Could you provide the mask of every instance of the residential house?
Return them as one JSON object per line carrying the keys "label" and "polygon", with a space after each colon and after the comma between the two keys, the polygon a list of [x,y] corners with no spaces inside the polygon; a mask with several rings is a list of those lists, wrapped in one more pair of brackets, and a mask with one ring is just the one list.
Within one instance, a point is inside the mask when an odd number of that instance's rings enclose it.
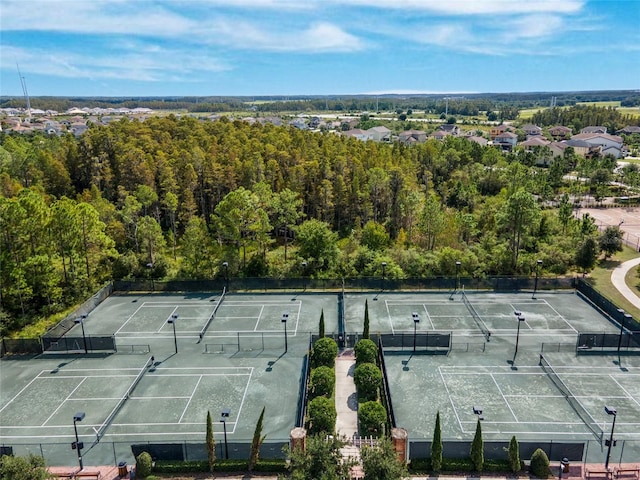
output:
{"label": "residential house", "polygon": [[538,136],[533,136],[525,141],[518,144],[518,146],[524,147],[525,150],[530,151],[537,147],[547,146],[551,143],[545,138],[540,135]]}
{"label": "residential house", "polygon": [[437,140],[444,140],[445,137],[453,135],[452,134],[452,133],[442,130],[436,130],[428,137],[433,138]]}
{"label": "residential house", "polygon": [[480,145],[481,146],[485,146],[488,144],[488,140],[482,137],[478,136],[466,136],[467,140],[474,142]]}
{"label": "residential house", "polygon": [[291,120],[289,123],[289,125],[294,127],[300,130],[306,130],[309,128],[304,119],[302,118],[298,118]]}
{"label": "residential house", "polygon": [[387,142],[387,143],[391,141],[391,130],[384,126],[377,126],[369,129],[367,131],[371,139],[378,142]]}
{"label": "residential house", "polygon": [[351,137],[355,138],[359,140],[366,141],[370,139],[370,135],[369,132],[361,129],[351,129],[343,132],[342,133],[344,136]]}
{"label": "residential house", "polygon": [[583,134],[606,134],[607,132],[607,127],[603,126],[588,126],[581,129],[580,133]]}
{"label": "residential house", "polygon": [[536,125],[530,124],[526,124],[521,127],[521,128],[525,133],[527,137],[527,138],[531,136],[538,136],[542,135],[542,128]]}
{"label": "residential house", "polygon": [[571,128],[565,126],[559,125],[561,126],[556,126],[549,128],[549,134],[555,139],[562,139],[569,138],[572,134],[573,133]]}
{"label": "residential house", "polygon": [[586,157],[594,153],[600,153],[598,148],[593,149],[591,144],[588,143],[580,139],[572,138],[563,142],[564,144],[573,148],[575,153],[576,154],[583,157]]}
{"label": "residential house", "polygon": [[517,135],[513,133],[508,131],[504,131],[504,132],[496,136],[493,140],[493,146],[500,146],[504,150],[511,150],[515,147],[517,143],[518,137]]}
{"label": "residential house", "polygon": [[622,129],[616,132],[618,135],[622,134],[629,135],[636,134],[640,134],[640,126],[627,126]]}
{"label": "residential house", "polygon": [[398,138],[399,142],[407,144],[418,143],[422,143],[426,141],[427,136],[426,132],[417,130],[408,130],[400,133]]}
{"label": "residential house", "polygon": [[455,124],[444,124],[440,125],[439,130],[446,132],[452,135],[457,136],[461,134],[462,133],[460,128]]}
{"label": "residential house", "polygon": [[566,142],[562,141],[558,142],[553,142],[548,145],[552,153],[553,157],[562,156],[564,156],[565,151],[567,147],[569,147]]}
{"label": "residential house", "polygon": [[511,125],[501,124],[500,125],[492,126],[490,132],[490,134],[491,140],[495,140],[496,137],[501,134],[508,131],[512,132],[514,129]]}
{"label": "residential house", "polygon": [[594,147],[599,147],[603,150],[614,146],[618,151],[618,156],[616,156],[614,151],[610,149],[610,153],[613,154],[615,158],[619,158],[623,143],[623,139],[619,136],[603,133],[595,134],[584,133],[572,136],[572,140],[580,140],[585,142]]}

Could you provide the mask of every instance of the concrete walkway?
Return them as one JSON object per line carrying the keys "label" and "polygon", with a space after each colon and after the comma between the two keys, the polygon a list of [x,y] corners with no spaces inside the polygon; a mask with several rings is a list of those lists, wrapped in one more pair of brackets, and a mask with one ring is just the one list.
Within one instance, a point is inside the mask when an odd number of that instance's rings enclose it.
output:
{"label": "concrete walkway", "polygon": [[[347,349],[340,352],[336,360],[335,372],[336,374],[335,397],[335,402],[337,414],[336,421],[336,431],[339,437],[344,437],[349,442],[353,437],[358,435],[358,420],[357,411],[358,405],[356,389],[353,376],[355,367],[355,356],[352,349]],[[352,458],[359,464],[351,469],[351,477],[355,479],[363,477],[363,471],[360,464],[360,451],[358,447],[351,444],[348,444],[340,450],[344,458]]]}
{"label": "concrete walkway", "polygon": [[640,297],[625,283],[625,277],[628,271],[640,263],[640,257],[638,257],[618,265],[613,271],[611,275],[611,281],[615,288],[631,303],[636,307],[640,309]]}

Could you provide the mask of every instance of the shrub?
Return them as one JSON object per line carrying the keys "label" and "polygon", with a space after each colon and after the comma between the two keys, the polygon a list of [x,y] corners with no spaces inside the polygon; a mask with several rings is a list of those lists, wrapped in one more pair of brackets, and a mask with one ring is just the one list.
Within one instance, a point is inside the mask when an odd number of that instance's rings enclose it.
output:
{"label": "shrub", "polygon": [[509,460],[510,468],[513,473],[518,473],[521,469],[521,463],[519,453],[519,446],[517,440],[515,436],[513,436],[510,442],[509,449]]}
{"label": "shrub", "polygon": [[373,341],[369,339],[364,338],[359,340],[355,346],[354,350],[356,358],[356,363],[370,363],[375,364],[377,359],[378,350],[376,345]]}
{"label": "shrub", "polygon": [[433,439],[431,447],[431,458],[432,468],[435,472],[439,472],[442,468],[443,452],[443,447],[441,427],[440,415],[438,410],[436,418],[436,423],[434,428],[434,432]]}
{"label": "shrub", "polygon": [[481,422],[479,418],[477,422],[475,434],[471,445],[470,456],[475,471],[482,472],[484,464],[484,452]]}
{"label": "shrub", "polygon": [[359,398],[366,400],[377,400],[378,391],[382,384],[382,374],[379,368],[375,365],[371,363],[362,363],[357,365],[354,371],[354,382],[356,386]]}
{"label": "shrub", "polygon": [[334,402],[332,399],[320,396],[315,398],[308,403],[308,419],[309,433],[313,434],[322,432],[329,433],[333,432],[335,428],[335,423],[337,415]]}
{"label": "shrub", "polygon": [[143,478],[147,477],[147,476],[151,475],[153,463],[151,455],[147,452],[141,452],[136,459],[136,476]]}
{"label": "shrub", "polygon": [[311,366],[314,368],[325,366],[333,368],[335,364],[335,359],[338,352],[338,347],[336,342],[332,338],[324,337],[317,340],[314,344],[311,353]]}
{"label": "shrub", "polygon": [[550,472],[549,464],[549,460],[547,455],[542,449],[538,448],[533,454],[530,461],[530,470],[532,474],[539,478],[547,478]]}
{"label": "shrub", "polygon": [[387,417],[386,409],[378,401],[369,401],[360,405],[358,413],[360,428],[360,432],[364,435],[379,436],[384,434]]}
{"label": "shrub", "polygon": [[331,397],[333,394],[335,386],[335,373],[333,369],[325,366],[321,366],[311,371],[310,382],[310,390],[312,394],[312,397],[316,397],[320,396]]}

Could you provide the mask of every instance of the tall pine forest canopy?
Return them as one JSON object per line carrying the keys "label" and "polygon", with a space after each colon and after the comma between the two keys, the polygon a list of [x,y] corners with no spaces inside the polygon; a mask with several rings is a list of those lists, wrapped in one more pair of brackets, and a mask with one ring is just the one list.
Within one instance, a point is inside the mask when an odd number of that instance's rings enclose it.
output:
{"label": "tall pine forest canopy", "polygon": [[[3,334],[14,331],[38,316],[51,315],[80,300],[112,278],[205,279],[223,276],[222,263],[227,261],[230,274],[237,277],[380,277],[380,263],[386,262],[386,278],[446,276],[455,274],[455,261],[461,261],[460,275],[479,277],[489,275],[530,275],[541,258],[545,274],[563,275],[590,270],[598,253],[597,231],[591,219],[573,219],[573,200],[587,191],[606,188],[616,162],[610,158],[582,159],[569,149],[548,168],[536,168],[536,152],[505,153],[455,136],[411,146],[361,141],[339,135],[228,120],[207,121],[169,116],[138,121],[122,120],[106,126],[93,125],[82,136],[0,135],[0,297]],[[563,175],[573,170],[592,181],[569,181]]]}

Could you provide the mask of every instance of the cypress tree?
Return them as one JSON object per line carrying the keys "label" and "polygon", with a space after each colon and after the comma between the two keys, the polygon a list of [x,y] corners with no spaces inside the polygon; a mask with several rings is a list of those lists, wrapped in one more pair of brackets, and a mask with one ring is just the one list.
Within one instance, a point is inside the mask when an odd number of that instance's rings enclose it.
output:
{"label": "cypress tree", "polygon": [[483,442],[482,436],[481,423],[479,418],[477,422],[476,430],[473,441],[471,445],[470,455],[475,471],[480,472],[482,471],[484,463]]}
{"label": "cypress tree", "polygon": [[434,472],[439,472],[442,467],[443,448],[440,415],[438,410],[436,418],[436,421],[433,438],[431,449],[431,458],[432,468]]}
{"label": "cypress tree", "polygon": [[519,446],[515,434],[511,439],[509,447],[509,462],[512,473],[518,473],[521,469],[521,463],[519,455]]}
{"label": "cypress tree", "polygon": [[321,314],[319,322],[319,337],[322,338],[325,336],[325,324],[324,315],[324,311],[322,308],[321,313]]}
{"label": "cypress tree", "polygon": [[209,410],[207,413],[206,430],[206,442],[209,470],[211,472],[213,472],[216,459],[215,448],[215,440],[213,434],[213,428],[211,415]]}
{"label": "cypress tree", "polygon": [[369,330],[369,319],[368,304],[368,300],[365,300],[365,305],[364,324],[364,328],[362,338],[366,339],[370,339]]}
{"label": "cypress tree", "polygon": [[256,425],[252,442],[251,447],[249,460],[248,465],[248,471],[251,472],[255,466],[258,461],[260,449],[263,442],[266,437],[262,435],[263,423],[263,419],[265,411],[264,405]]}

